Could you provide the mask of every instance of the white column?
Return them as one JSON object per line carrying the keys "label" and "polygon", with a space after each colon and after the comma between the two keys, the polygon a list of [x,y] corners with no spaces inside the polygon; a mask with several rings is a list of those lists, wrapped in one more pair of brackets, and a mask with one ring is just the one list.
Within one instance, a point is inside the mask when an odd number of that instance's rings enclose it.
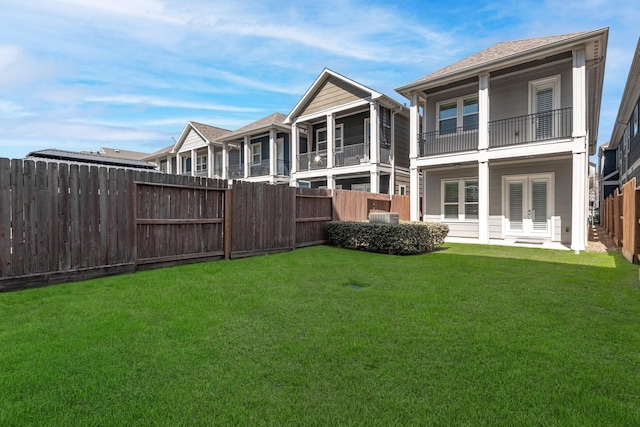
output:
{"label": "white column", "polygon": [[293,180],[298,168],[299,141],[299,135],[297,123],[293,123],[291,127],[291,141],[290,164],[290,175],[292,180]]}
{"label": "white column", "polygon": [[269,131],[269,169],[271,177],[271,183],[276,183],[276,178],[278,174],[277,167],[277,145],[276,140],[277,134],[275,129],[271,128]]}
{"label": "white column", "polygon": [[395,115],[398,113],[391,111],[391,139],[390,156],[389,161],[391,168],[391,172],[389,178],[389,194],[396,194],[396,190],[395,187],[396,183],[395,154]]}
{"label": "white column", "polygon": [[197,156],[197,151],[194,149],[192,149],[191,152],[191,176],[196,176],[196,172]]}
{"label": "white column", "polygon": [[214,176],[215,165],[214,162],[214,148],[211,144],[207,144],[207,177],[209,178],[213,178]]}
{"label": "white column", "polygon": [[335,180],[333,174],[327,174],[327,188],[332,190],[335,189]]}
{"label": "white column", "polygon": [[176,173],[177,175],[181,175],[183,172],[183,161],[182,157],[180,153],[176,153]]}
{"label": "white column", "polygon": [[479,243],[488,244],[489,242],[489,165],[488,160],[484,159],[478,162],[478,185],[479,189],[478,210]]}
{"label": "white column", "polygon": [[250,166],[252,158],[251,156],[250,137],[248,136],[244,136],[243,142],[244,156],[244,178],[247,179],[250,175]]}
{"label": "white column", "polygon": [[418,170],[416,164],[419,151],[418,146],[419,141],[418,137],[419,127],[419,113],[418,94],[412,93],[410,101],[410,221],[419,221],[419,205],[420,195]]}
{"label": "white column", "polygon": [[422,182],[423,194],[426,195],[422,199],[422,205],[421,207],[422,215],[420,219],[422,221],[427,219],[425,219],[427,207],[427,199],[426,197],[427,189],[426,191],[427,185],[427,176],[426,171],[422,170]]}
{"label": "white column", "polygon": [[478,149],[482,150],[488,148],[488,144],[489,128],[488,124],[490,119],[489,108],[489,74],[483,74],[479,76],[479,102],[478,109],[479,107],[478,121],[479,119],[478,128]]}
{"label": "white column", "polygon": [[[585,248],[586,244],[587,228],[586,213],[587,215],[587,198],[586,200],[587,188],[586,184],[587,168],[586,166],[587,160],[586,152],[580,153],[573,153],[572,176],[572,214],[571,237],[571,249],[578,253]],[[584,141],[584,138],[579,138]]]}
{"label": "white column", "polygon": [[332,113],[326,116],[327,128],[327,168],[334,168],[335,148],[335,119]]}
{"label": "white column", "polygon": [[[375,164],[379,163],[380,153],[380,135],[379,116],[378,111],[379,111],[377,102],[374,101],[370,103],[370,152],[369,150],[370,162],[371,164]],[[377,192],[372,189],[372,192],[378,193]],[[372,187],[373,189],[373,182]]]}
{"label": "white column", "polygon": [[573,98],[572,106],[573,108],[573,138],[586,136],[587,95],[586,90],[586,55],[584,47],[573,51],[573,66],[572,70]]}
{"label": "white column", "polygon": [[370,192],[373,193],[379,193],[380,191],[380,179],[379,172],[376,170],[372,170],[370,173]]}
{"label": "white column", "polygon": [[222,179],[228,179],[229,173],[228,175],[229,161],[229,156],[228,143],[224,142],[222,146]]}
{"label": "white column", "polygon": [[175,174],[175,171],[173,171],[172,162],[171,163],[172,156],[168,154],[166,157],[167,165],[167,173],[170,174]]}

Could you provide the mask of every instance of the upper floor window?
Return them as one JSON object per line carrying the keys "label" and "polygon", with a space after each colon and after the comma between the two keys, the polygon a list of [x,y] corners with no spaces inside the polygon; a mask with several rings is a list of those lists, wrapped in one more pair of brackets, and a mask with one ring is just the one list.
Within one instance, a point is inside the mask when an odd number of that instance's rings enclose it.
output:
{"label": "upper floor window", "polygon": [[251,164],[260,164],[262,159],[261,158],[261,143],[259,142],[251,144]]}
{"label": "upper floor window", "polygon": [[[327,128],[316,129],[316,152],[320,153],[327,151]],[[338,124],[335,128],[334,134],[335,142],[335,152],[343,152],[343,124]]]}
{"label": "upper floor window", "polygon": [[461,126],[463,131],[476,130],[478,126],[479,108],[478,97],[464,97],[454,100],[446,101],[438,104],[438,129],[440,134],[444,134],[455,133]]}
{"label": "upper floor window", "polygon": [[631,137],[635,137],[638,133],[638,104],[636,104],[636,105],[633,112],[632,121],[632,133]]}
{"label": "upper floor window", "polygon": [[198,155],[197,158],[196,168],[196,172],[206,172],[207,170],[207,155]]}

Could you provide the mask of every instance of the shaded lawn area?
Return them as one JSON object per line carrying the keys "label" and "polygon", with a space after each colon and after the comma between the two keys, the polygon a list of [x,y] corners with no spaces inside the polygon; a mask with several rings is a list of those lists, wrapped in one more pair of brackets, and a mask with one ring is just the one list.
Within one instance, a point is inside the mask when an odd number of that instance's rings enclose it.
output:
{"label": "shaded lawn area", "polygon": [[404,258],[321,246],[276,255],[190,265],[0,295],[0,425],[118,425],[141,424],[180,425],[228,424],[351,425],[640,425],[640,290],[637,267],[628,263],[618,254],[574,253],[534,249],[448,244],[442,251]]}

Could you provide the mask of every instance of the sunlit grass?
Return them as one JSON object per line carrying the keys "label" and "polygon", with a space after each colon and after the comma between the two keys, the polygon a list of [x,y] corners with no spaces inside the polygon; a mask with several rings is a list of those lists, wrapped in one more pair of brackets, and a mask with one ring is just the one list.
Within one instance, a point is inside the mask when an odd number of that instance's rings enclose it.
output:
{"label": "sunlit grass", "polygon": [[275,255],[177,267],[0,295],[0,425],[264,425],[605,425],[640,425],[640,290],[637,267],[625,262],[619,254],[591,254],[489,246],[448,244],[443,250],[426,255],[398,257],[321,246]]}

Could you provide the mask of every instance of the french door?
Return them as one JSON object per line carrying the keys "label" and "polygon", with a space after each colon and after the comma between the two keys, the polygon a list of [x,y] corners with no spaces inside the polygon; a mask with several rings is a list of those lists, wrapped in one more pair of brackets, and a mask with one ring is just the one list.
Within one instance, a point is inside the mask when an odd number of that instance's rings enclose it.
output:
{"label": "french door", "polygon": [[506,235],[525,236],[546,238],[551,236],[550,219],[552,214],[550,204],[552,189],[550,176],[520,176],[516,177],[507,177],[505,193],[506,209],[505,215],[506,221]]}

